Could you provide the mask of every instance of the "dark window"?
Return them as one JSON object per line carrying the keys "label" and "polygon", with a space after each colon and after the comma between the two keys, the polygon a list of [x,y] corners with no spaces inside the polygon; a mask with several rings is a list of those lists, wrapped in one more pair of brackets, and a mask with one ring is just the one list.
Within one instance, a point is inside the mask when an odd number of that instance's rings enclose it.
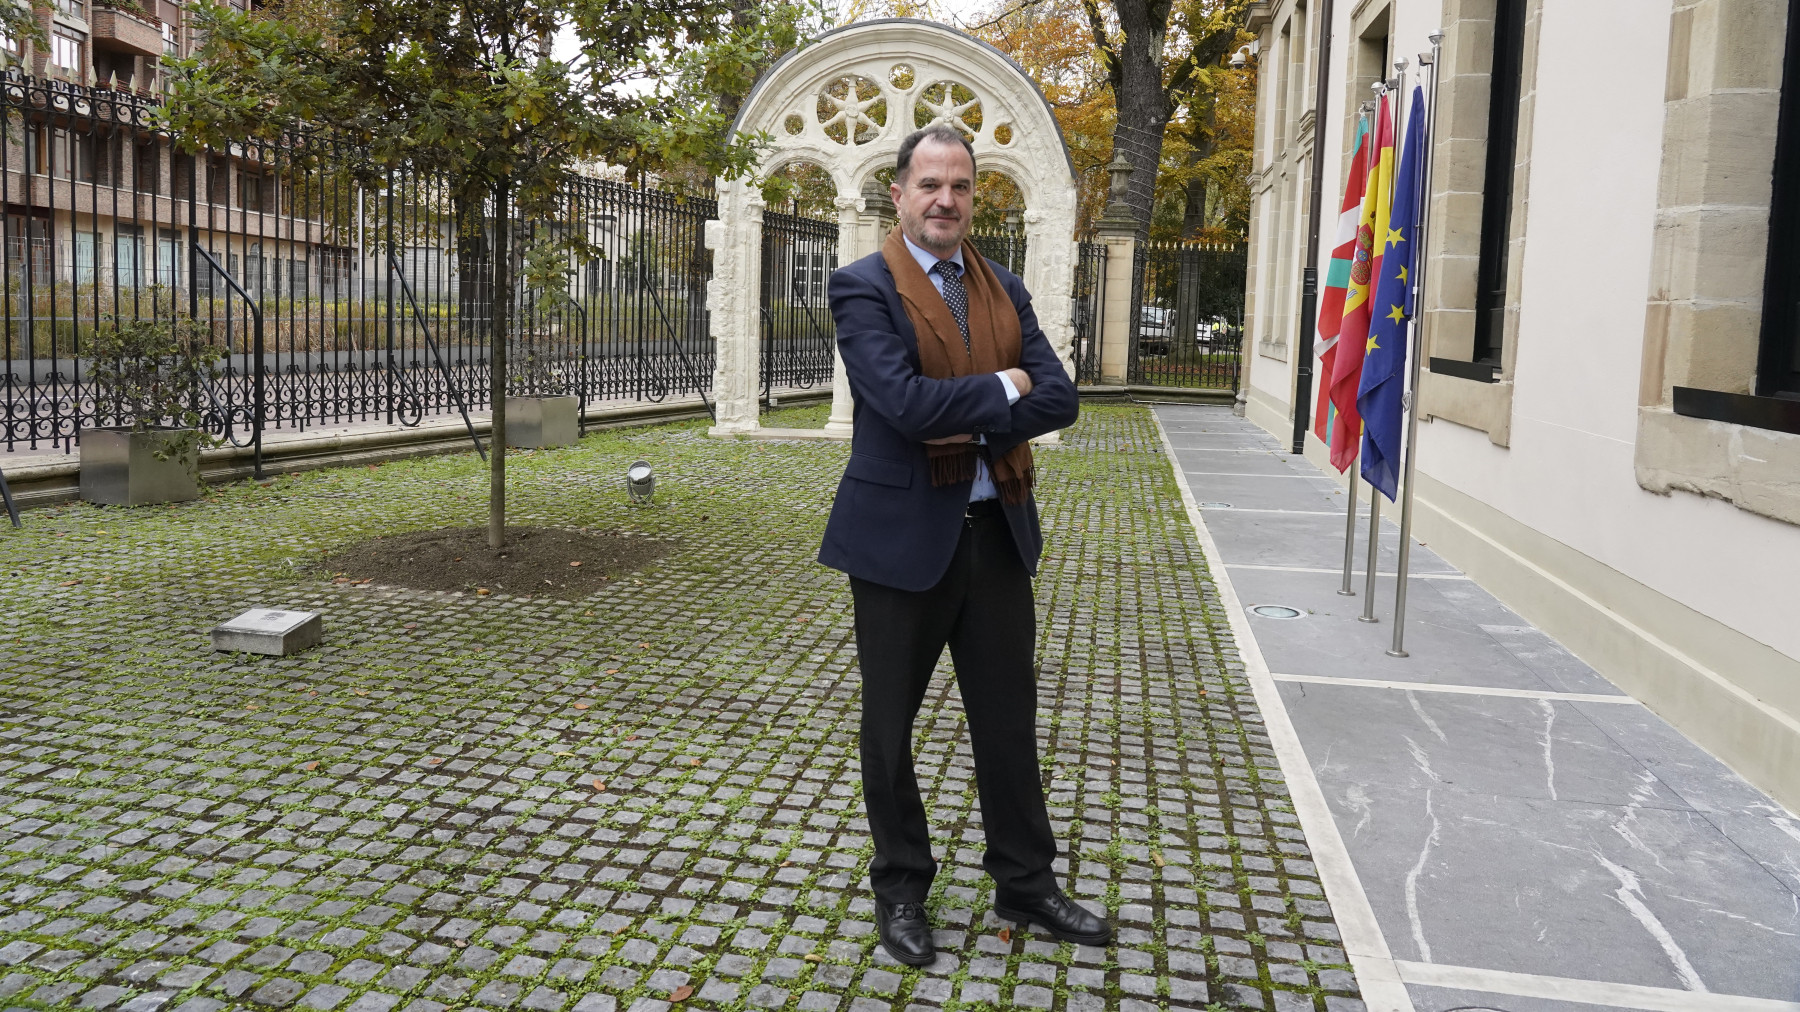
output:
{"label": "dark window", "polygon": [[194,156],[186,154],[175,153],[172,158],[172,170],[173,178],[171,190],[172,195],[184,198],[189,195],[193,179]]}
{"label": "dark window", "polygon": [[1794,233],[1800,226],[1800,64],[1795,60],[1800,51],[1800,13],[1790,15],[1777,138],[1761,343],[1755,393],[1764,396],[1800,399],[1800,236]]}
{"label": "dark window", "polygon": [[161,192],[161,159],[157,144],[153,142],[137,144],[135,149],[134,182],[135,188],[138,192],[157,194]]}
{"label": "dark window", "polygon": [[1513,184],[1517,151],[1517,132],[1525,29],[1524,0],[1497,0],[1495,7],[1494,42],[1490,81],[1490,99],[1477,282],[1473,361],[1498,367],[1500,363],[1504,332]]}
{"label": "dark window", "polygon": [[230,174],[230,163],[226,158],[215,157],[208,161],[207,185],[208,199],[211,203],[223,205],[229,203]]}

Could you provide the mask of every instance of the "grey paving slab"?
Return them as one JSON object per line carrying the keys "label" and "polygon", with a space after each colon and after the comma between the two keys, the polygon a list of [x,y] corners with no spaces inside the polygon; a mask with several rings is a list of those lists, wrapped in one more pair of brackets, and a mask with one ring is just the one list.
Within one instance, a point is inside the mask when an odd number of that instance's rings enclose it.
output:
{"label": "grey paving slab", "polygon": [[1370,900],[1396,958],[1545,975],[1785,999],[1800,995],[1800,901],[1727,839],[1700,813],[1631,805],[1608,806],[1484,794],[1441,785],[1421,790],[1326,777],[1320,779]]}
{"label": "grey paving slab", "polygon": [[1409,985],[1407,989],[1417,1012],[1625,1012],[1626,1007],[1524,997],[1514,995],[1417,985]]}
{"label": "grey paving slab", "polygon": [[[1246,564],[1340,569],[1344,550],[1344,522],[1337,516],[1221,511],[1216,522],[1209,515],[1207,522],[1226,564]],[[1457,571],[1428,548],[1414,544],[1411,559],[1411,572],[1425,574],[1453,573]],[[1383,527],[1377,555],[1379,572],[1395,572],[1397,567],[1398,529]],[[1367,555],[1367,515],[1359,520],[1356,553],[1358,569]],[[1268,479],[1283,482],[1302,479]]]}
{"label": "grey paving slab", "polygon": [[1355,579],[1356,597],[1338,595],[1341,579],[1337,574],[1230,568],[1229,572],[1243,605],[1281,604],[1309,612],[1301,619],[1275,619],[1251,615],[1250,622],[1270,670],[1277,673],[1549,691],[1557,688],[1519,661],[1505,646],[1466,620],[1436,593],[1440,581],[1417,580],[1409,589],[1407,658],[1389,658],[1395,580],[1377,577],[1376,586],[1376,623],[1359,622],[1366,600],[1365,581]]}
{"label": "grey paving slab", "polygon": [[1347,782],[1421,790],[1442,786],[1485,794],[1688,811],[1690,806],[1567,701],[1288,682],[1279,687],[1319,775]]}
{"label": "grey paving slab", "polygon": [[1722,813],[1764,815],[1786,815],[1784,810],[1710,754],[1706,753],[1657,715],[1643,707],[1614,708],[1603,704],[1578,704],[1577,708],[1697,810]]}
{"label": "grey paving slab", "polygon": [[1248,477],[1188,474],[1186,478],[1197,502],[1224,502],[1243,509],[1284,509],[1327,512],[1340,516],[1345,504],[1344,492],[1324,476],[1290,478]]}
{"label": "grey paving slab", "polygon": [[1254,475],[1288,480],[1313,477],[1306,470],[1296,467],[1291,456],[1261,450],[1249,451],[1230,449],[1178,448],[1175,453],[1184,472],[1196,477]]}

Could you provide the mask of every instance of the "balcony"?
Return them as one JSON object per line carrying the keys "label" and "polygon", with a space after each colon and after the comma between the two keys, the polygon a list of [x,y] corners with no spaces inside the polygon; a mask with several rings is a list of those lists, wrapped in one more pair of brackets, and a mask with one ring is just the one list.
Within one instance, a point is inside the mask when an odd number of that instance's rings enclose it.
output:
{"label": "balcony", "polygon": [[147,57],[159,57],[165,50],[160,22],[151,16],[134,13],[124,8],[96,3],[92,8],[89,20],[92,42],[97,50],[124,52]]}

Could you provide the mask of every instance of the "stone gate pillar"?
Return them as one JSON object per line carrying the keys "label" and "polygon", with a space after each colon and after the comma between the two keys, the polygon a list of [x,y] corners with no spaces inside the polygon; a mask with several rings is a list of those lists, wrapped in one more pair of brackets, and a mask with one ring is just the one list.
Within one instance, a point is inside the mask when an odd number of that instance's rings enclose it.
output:
{"label": "stone gate pillar", "polygon": [[1119,155],[1107,167],[1111,177],[1109,204],[1095,227],[1096,236],[1108,248],[1099,328],[1101,383],[1109,385],[1127,385],[1129,378],[1129,346],[1132,323],[1131,317],[1135,283],[1135,260],[1138,242],[1138,226],[1124,202],[1125,189],[1133,167]]}
{"label": "stone gate pillar", "polygon": [[757,191],[744,180],[719,183],[720,218],[706,222],[705,243],[713,254],[713,275],[707,285],[707,304],[716,357],[713,385],[716,417],[710,434],[729,435],[754,431],[759,427],[760,307],[763,204]]}

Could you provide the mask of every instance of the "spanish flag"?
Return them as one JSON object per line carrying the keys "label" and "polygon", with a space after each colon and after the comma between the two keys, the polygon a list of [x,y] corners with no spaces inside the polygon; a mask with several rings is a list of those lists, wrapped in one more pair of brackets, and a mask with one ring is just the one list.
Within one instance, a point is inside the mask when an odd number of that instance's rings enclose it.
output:
{"label": "spanish flag", "polygon": [[1331,464],[1341,472],[1346,471],[1358,456],[1362,424],[1356,401],[1370,323],[1372,287],[1380,276],[1380,258],[1384,243],[1378,241],[1377,226],[1385,231],[1390,220],[1395,155],[1394,132],[1388,99],[1384,93],[1378,104],[1367,168],[1367,188],[1358,227],[1343,318],[1334,348],[1329,398],[1335,411],[1329,443]]}
{"label": "spanish flag", "polygon": [[1361,217],[1367,171],[1368,117],[1362,115],[1358,120],[1349,172],[1347,177],[1333,250],[1321,299],[1315,348],[1319,361],[1315,370],[1317,393],[1314,432],[1321,441],[1330,443],[1330,383],[1335,355],[1334,349],[1344,313],[1344,305],[1356,244],[1356,236]]}

